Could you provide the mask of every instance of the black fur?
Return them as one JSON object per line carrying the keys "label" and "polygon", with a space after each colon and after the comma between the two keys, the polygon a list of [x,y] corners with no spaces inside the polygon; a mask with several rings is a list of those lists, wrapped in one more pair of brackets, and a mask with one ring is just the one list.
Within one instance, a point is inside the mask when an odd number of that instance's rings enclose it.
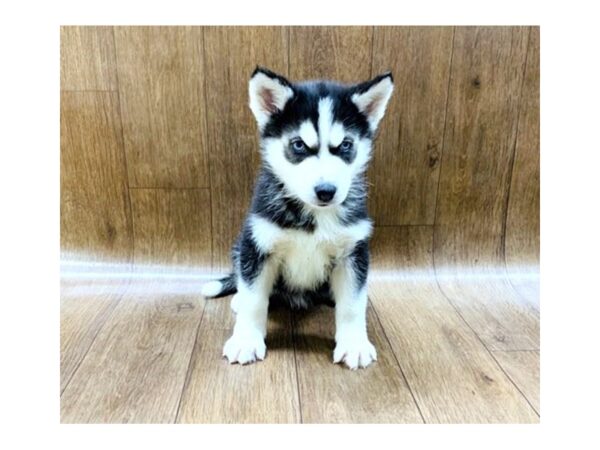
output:
{"label": "black fur", "polygon": [[353,162],[356,157],[357,152],[355,147],[352,143],[351,149],[343,149],[341,145],[337,147],[330,147],[329,149],[330,153],[337,156],[341,158],[345,163],[350,164]]}
{"label": "black fur", "polygon": [[[268,220],[283,228],[292,228],[310,233],[314,232],[316,225],[314,217],[302,208],[300,201],[286,196],[284,187],[268,167],[262,167],[254,191],[250,212]],[[233,266],[237,268],[244,281],[250,283],[255,279],[269,255],[261,252],[256,246],[251,234],[250,224],[246,222],[239,237],[233,247],[232,254]],[[276,303],[282,303],[297,307],[308,307],[319,304],[334,305],[328,281],[313,290],[301,290],[288,286],[280,276],[274,286],[270,301]],[[341,207],[340,219],[346,226],[368,218],[365,196],[366,185],[363,178],[357,178]],[[369,263],[368,243],[360,240],[349,257],[355,269],[357,289],[362,288],[366,281]],[[334,266],[333,261],[328,270],[329,274]]]}
{"label": "black fur", "polygon": [[334,120],[341,122],[346,128],[354,130],[361,137],[372,137],[367,118],[359,112],[357,107],[351,99],[352,95],[364,89],[362,84],[357,86],[348,86],[326,81],[310,81],[291,85],[287,80],[277,76],[279,81],[292,88],[294,94],[281,111],[274,113],[262,131],[262,137],[280,137],[284,132],[297,128],[303,121],[310,120],[316,129],[318,129],[318,104],[320,99],[329,96],[333,102],[333,112]]}
{"label": "black fur", "polygon": [[[361,137],[373,138],[366,116],[360,113],[352,98],[354,94],[363,92],[387,77],[393,80],[391,73],[381,75],[367,82],[356,85],[345,85],[328,81],[309,81],[293,84],[284,78],[258,66],[253,75],[259,72],[277,80],[283,85],[291,88],[293,92],[292,98],[287,102],[282,110],[277,112],[272,115],[262,131],[262,138],[279,137],[287,131],[297,129],[299,125],[307,120],[311,121],[314,127],[318,129],[318,105],[321,98],[328,97],[332,99],[334,120],[342,123],[345,128],[355,132]],[[289,147],[285,151],[285,155],[289,162],[296,164],[316,153],[313,149],[307,148],[302,152],[294,152],[291,142]],[[331,148],[330,152],[349,164],[356,158],[356,150],[342,151],[338,148]]]}
{"label": "black fur", "polygon": [[251,284],[260,272],[268,255],[261,252],[256,245],[252,236],[250,227],[247,223],[243,228],[242,232],[237,242],[234,246],[233,255],[236,268],[237,267],[242,278],[246,283]]}
{"label": "black fur", "polygon": [[277,79],[282,85],[286,86],[291,87],[291,83],[285,78],[275,73],[270,70],[260,66],[257,66],[253,72],[251,76],[252,79],[257,73],[262,73],[266,75],[270,78],[273,79]]}
{"label": "black fur", "polygon": [[328,282],[323,283],[314,289],[310,290],[304,290],[291,287],[285,282],[284,278],[280,276],[275,283],[269,299],[270,305],[279,305],[288,306],[294,309],[301,309],[308,308],[322,304],[332,307],[336,305]]}
{"label": "black fur", "polygon": [[388,71],[388,72],[383,73],[368,81],[359,84],[355,87],[354,92],[360,93],[364,93],[372,87],[377,84],[381,81],[387,78],[390,78],[390,80],[393,84],[393,77],[392,73]]}
{"label": "black fur", "polygon": [[357,243],[353,251],[349,257],[354,267],[354,271],[356,283],[356,289],[358,290],[365,286],[369,265],[369,254],[368,243],[365,239]]}
{"label": "black fur", "polygon": [[270,168],[265,166],[260,171],[257,182],[255,186],[250,212],[269,220],[282,228],[290,228],[302,230],[308,232],[313,232],[315,228],[315,221],[313,216],[309,212],[305,211],[300,200],[290,197],[285,190],[283,182],[277,178]]}
{"label": "black fur", "polygon": [[318,148],[314,149],[307,146],[298,138],[298,141],[304,144],[304,148],[299,151],[293,148],[294,140],[291,141],[289,145],[285,148],[284,153],[287,160],[293,164],[297,164],[303,161],[308,157],[315,156],[318,152]]}
{"label": "black fur", "polygon": [[357,176],[352,182],[350,189],[346,198],[341,205],[341,211],[342,211],[340,219],[343,225],[351,225],[368,218],[368,214],[366,201],[367,195],[367,185],[364,173],[363,175]]}
{"label": "black fur", "polygon": [[[386,77],[393,78],[389,72],[368,82],[351,86],[325,81],[312,81],[292,84],[283,77],[258,66],[252,75],[261,72],[293,90],[293,95],[281,111],[273,113],[261,133],[262,138],[277,137],[290,130],[295,129],[304,121],[310,120],[318,130],[318,104],[320,99],[326,96],[332,98],[334,120],[342,122],[346,128],[350,128],[361,137],[373,138],[366,116],[360,113],[351,99],[353,94],[363,92]],[[317,224],[312,214],[304,208],[302,202],[287,193],[284,184],[267,164],[262,165],[256,184],[249,213],[267,219],[282,228],[289,228],[311,233],[315,231]],[[224,286],[219,296],[235,293],[236,276],[241,276],[245,282],[251,284],[256,278],[269,256],[260,251],[253,239],[250,224],[246,222],[232,250],[234,273],[221,280]],[[329,283],[326,281],[313,290],[299,290],[288,285],[283,277],[279,276],[273,288],[270,298],[270,303],[283,303],[296,307],[304,307],[322,303],[334,305]],[[368,218],[366,200],[367,184],[363,174],[354,179],[347,197],[340,206],[339,220],[345,225],[351,225]],[[357,290],[365,286],[369,265],[368,240],[361,240],[348,257],[354,269]],[[312,149],[295,150],[290,146],[285,152],[289,161],[296,163],[311,155]],[[357,154],[353,147],[345,152],[336,147],[329,150],[350,164]],[[331,261],[328,273],[334,268],[335,262]]]}

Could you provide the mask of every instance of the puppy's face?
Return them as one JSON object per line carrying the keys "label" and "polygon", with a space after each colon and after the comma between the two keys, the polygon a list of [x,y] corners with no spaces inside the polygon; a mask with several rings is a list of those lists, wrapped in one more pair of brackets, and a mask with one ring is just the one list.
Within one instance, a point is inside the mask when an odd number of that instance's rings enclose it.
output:
{"label": "puppy's face", "polygon": [[370,157],[372,140],[378,124],[382,117],[393,89],[391,73],[381,75],[370,81],[356,85],[348,86],[327,82],[308,82],[293,84],[284,78],[267,70],[258,68],[250,80],[250,106],[259,126],[262,140],[261,144],[264,161],[283,183],[288,194],[300,200],[310,207],[323,208],[341,204],[346,198],[351,188],[352,180],[365,169]]}

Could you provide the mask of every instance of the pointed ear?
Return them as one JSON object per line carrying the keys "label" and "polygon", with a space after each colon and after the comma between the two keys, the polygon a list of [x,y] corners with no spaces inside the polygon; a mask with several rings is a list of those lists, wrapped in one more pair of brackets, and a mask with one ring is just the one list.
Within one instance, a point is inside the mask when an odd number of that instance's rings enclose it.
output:
{"label": "pointed ear", "polygon": [[371,80],[360,84],[355,87],[355,92],[351,98],[360,111],[367,117],[372,131],[375,131],[380,121],[384,115],[386,107],[393,91],[393,78],[391,72],[387,72],[378,76]]}
{"label": "pointed ear", "polygon": [[257,121],[258,125],[261,130],[266,124],[272,115],[282,110],[287,102],[293,95],[293,91],[291,87],[291,83],[283,77],[261,67],[257,67],[251,77],[249,84],[250,107]]}

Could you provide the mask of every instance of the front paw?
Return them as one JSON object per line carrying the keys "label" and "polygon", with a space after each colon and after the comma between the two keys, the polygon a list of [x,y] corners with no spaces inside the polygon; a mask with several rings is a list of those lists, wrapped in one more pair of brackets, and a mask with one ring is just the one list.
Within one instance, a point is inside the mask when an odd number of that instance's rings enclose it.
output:
{"label": "front paw", "polygon": [[263,336],[259,332],[247,333],[235,333],[226,342],[223,349],[223,356],[227,357],[230,364],[237,363],[244,365],[254,362],[257,360],[264,360],[266,353],[266,347]]}
{"label": "front paw", "polygon": [[338,339],[333,356],[334,363],[344,362],[349,369],[354,370],[360,367],[363,368],[369,366],[372,362],[377,360],[377,355],[375,347],[370,342],[366,336],[358,338],[346,337]]}

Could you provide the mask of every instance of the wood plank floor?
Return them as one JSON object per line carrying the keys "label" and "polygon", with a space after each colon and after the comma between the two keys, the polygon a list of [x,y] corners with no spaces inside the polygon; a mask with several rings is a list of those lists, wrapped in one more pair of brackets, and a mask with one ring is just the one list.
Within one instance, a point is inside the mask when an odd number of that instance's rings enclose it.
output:
{"label": "wood plank floor", "polygon": [[[64,272],[61,319],[61,419],[63,423],[476,423],[535,423],[539,421],[539,348],[530,323],[540,321],[535,299],[527,299],[527,307],[515,308],[517,297],[500,270],[486,279],[468,279],[454,285],[450,298],[436,277],[433,247],[433,227],[385,227],[377,229],[373,249],[373,269],[370,276],[369,336],[378,350],[378,361],[366,370],[353,372],[331,362],[334,344],[333,310],[325,306],[302,314],[280,309],[270,314],[267,359],[251,366],[230,365],[221,356],[222,345],[234,326],[228,298],[205,301],[197,293],[206,273],[191,275],[142,265],[115,278],[110,272],[123,272],[116,268],[88,274],[68,268]],[[482,302],[472,314],[464,314],[460,298],[470,299],[479,291],[486,299],[492,286],[496,301],[487,314],[488,303]],[[497,317],[516,318],[513,325],[502,330],[510,346],[491,341],[488,331],[497,326]],[[445,273],[445,284],[452,282]]]}

